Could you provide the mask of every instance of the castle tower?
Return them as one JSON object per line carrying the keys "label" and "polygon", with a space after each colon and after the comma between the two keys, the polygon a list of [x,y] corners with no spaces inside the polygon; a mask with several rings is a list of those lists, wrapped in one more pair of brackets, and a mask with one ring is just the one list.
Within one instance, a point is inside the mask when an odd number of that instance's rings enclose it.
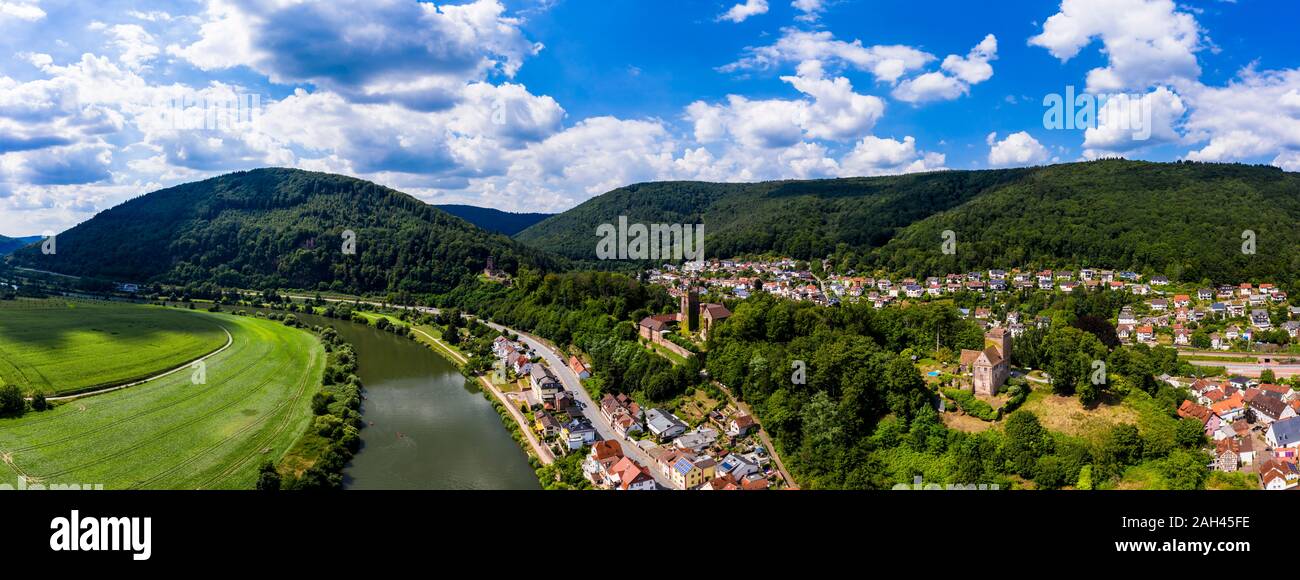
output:
{"label": "castle tower", "polygon": [[690,332],[696,332],[699,328],[699,297],[697,288],[693,286],[689,286],[683,293],[681,297],[681,304],[678,319],[684,329]]}
{"label": "castle tower", "polygon": [[1007,329],[999,327],[988,332],[985,336],[986,342],[991,343],[996,348],[1003,359],[1010,360],[1012,335]]}

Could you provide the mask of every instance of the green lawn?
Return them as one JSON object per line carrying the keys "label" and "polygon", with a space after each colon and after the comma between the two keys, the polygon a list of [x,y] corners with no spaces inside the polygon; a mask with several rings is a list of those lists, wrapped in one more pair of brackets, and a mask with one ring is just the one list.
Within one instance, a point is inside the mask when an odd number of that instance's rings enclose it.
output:
{"label": "green lawn", "polygon": [[229,339],[216,319],[197,315],[191,311],[150,306],[72,301],[0,301],[0,382],[19,385],[25,392],[41,392],[52,395],[132,382],[181,365],[221,348]]}
{"label": "green lawn", "polygon": [[[232,346],[206,361],[206,384],[194,385],[189,369],[141,385],[72,401],[45,412],[30,412],[19,419],[0,419],[0,482],[16,486],[19,475],[47,484],[102,484],[106,489],[139,488],[184,489],[207,488],[252,488],[260,463],[281,457],[311,421],[310,396],[319,389],[325,358],[322,346],[312,334],[274,322],[248,317],[187,311],[180,314],[228,328],[234,338]],[[123,311],[157,322],[151,313],[132,308]]]}

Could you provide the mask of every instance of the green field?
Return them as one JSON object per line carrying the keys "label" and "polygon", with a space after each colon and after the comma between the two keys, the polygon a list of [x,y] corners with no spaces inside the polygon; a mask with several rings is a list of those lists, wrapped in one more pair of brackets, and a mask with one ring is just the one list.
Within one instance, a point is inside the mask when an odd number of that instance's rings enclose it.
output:
{"label": "green field", "polygon": [[[133,387],[71,401],[46,412],[30,412],[18,419],[0,419],[0,482],[17,486],[18,476],[46,484],[102,484],[105,489],[142,488],[179,489],[253,487],[260,463],[281,457],[311,420],[310,397],[319,387],[326,356],[314,335],[263,319],[177,310],[177,316],[192,317],[210,326],[227,328],[234,338],[231,347],[206,360],[206,384],[194,385],[189,369]],[[158,322],[157,314],[143,307],[125,307],[124,312]]]}
{"label": "green field", "polygon": [[77,392],[104,386],[113,386],[147,378],[197,359],[226,345],[229,337],[213,317],[196,316],[194,312],[137,305],[57,300],[39,301],[0,301],[0,382],[19,385],[25,392],[53,395]]}

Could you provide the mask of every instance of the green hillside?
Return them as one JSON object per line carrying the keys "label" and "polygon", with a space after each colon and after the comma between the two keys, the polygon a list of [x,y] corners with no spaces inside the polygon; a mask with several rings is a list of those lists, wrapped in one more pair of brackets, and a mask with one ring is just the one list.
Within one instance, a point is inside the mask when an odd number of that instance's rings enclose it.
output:
{"label": "green hillside", "polygon": [[[150,193],[108,210],[58,236],[56,254],[47,256],[32,248],[19,249],[11,258],[14,263],[31,268],[119,281],[185,283],[211,281],[226,287],[316,289],[364,293],[389,291],[444,292],[479,272],[491,256],[498,267],[513,273],[522,263],[550,269],[555,263],[543,254],[523,247],[504,236],[492,234],[403,193],[365,181],[337,175],[273,168],[235,173]],[[344,253],[344,231],[355,232],[355,254]]]}
{"label": "green hillside", "polygon": [[41,236],[32,236],[28,237],[12,238],[0,235],[0,256],[6,255],[28,244],[41,240]]}
{"label": "green hillside", "polygon": [[[1024,266],[1045,267],[1103,266],[1170,275],[1176,279],[1228,281],[1251,278],[1276,278],[1282,272],[1300,272],[1300,232],[1291,225],[1300,220],[1300,175],[1265,166],[1141,162],[1107,160],[1023,169],[941,172],[904,176],[733,184],[671,182],[634,185],[604,194],[521,232],[516,239],[578,260],[595,260],[595,227],[625,214],[632,223],[704,223],[708,259],[769,252],[805,259],[833,257],[840,271],[876,269],[924,276],[980,268]],[[1256,234],[1256,254],[1242,254],[1242,233],[1248,229]],[[942,253],[945,230],[956,233],[956,254]]]}
{"label": "green hillside", "polygon": [[467,205],[447,204],[440,204],[435,207],[465,220],[484,230],[511,236],[552,215],[543,213],[520,213],[508,212],[495,209]]}
{"label": "green hillside", "polygon": [[1030,170],[1011,170],[991,172],[944,172],[872,178],[725,184],[694,182],[663,182],[632,185],[606,193],[527,229],[515,236],[522,242],[578,260],[595,260],[595,229],[601,223],[617,223],[618,215],[628,216],[629,222],[658,223],[704,223],[707,257],[724,257],[770,251],[798,257],[827,256],[841,244],[859,248],[878,246],[892,237],[895,231],[925,217],[959,205],[992,188],[1012,182]]}

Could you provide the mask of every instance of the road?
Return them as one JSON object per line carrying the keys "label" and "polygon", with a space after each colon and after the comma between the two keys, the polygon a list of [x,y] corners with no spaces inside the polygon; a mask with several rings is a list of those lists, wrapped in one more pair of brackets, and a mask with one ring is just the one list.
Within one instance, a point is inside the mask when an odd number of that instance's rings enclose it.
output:
{"label": "road", "polygon": [[[1252,363],[1224,361],[1216,360],[1188,360],[1192,364],[1198,366],[1223,367],[1228,375],[1259,376],[1263,370],[1271,370],[1277,379],[1300,376],[1300,364],[1292,362],[1288,363],[1275,362],[1281,360],[1294,360],[1298,358],[1294,353],[1247,353],[1228,351],[1208,351],[1188,349],[1180,349],[1177,354],[1188,357],[1201,356],[1206,357],[1253,358],[1256,362]],[[1267,359],[1271,362],[1262,362]]]}
{"label": "road", "polygon": [[599,410],[599,406],[581,384],[579,377],[569,368],[564,358],[556,351],[540,339],[529,334],[511,329],[495,323],[484,321],[489,327],[517,334],[526,345],[539,354],[563,384],[583,406],[583,410],[602,439],[617,441],[623,449],[624,455],[632,459],[647,469],[661,489],[678,489],[673,483],[659,473],[656,462],[638,446],[633,442],[619,437],[611,425],[604,418]]}

